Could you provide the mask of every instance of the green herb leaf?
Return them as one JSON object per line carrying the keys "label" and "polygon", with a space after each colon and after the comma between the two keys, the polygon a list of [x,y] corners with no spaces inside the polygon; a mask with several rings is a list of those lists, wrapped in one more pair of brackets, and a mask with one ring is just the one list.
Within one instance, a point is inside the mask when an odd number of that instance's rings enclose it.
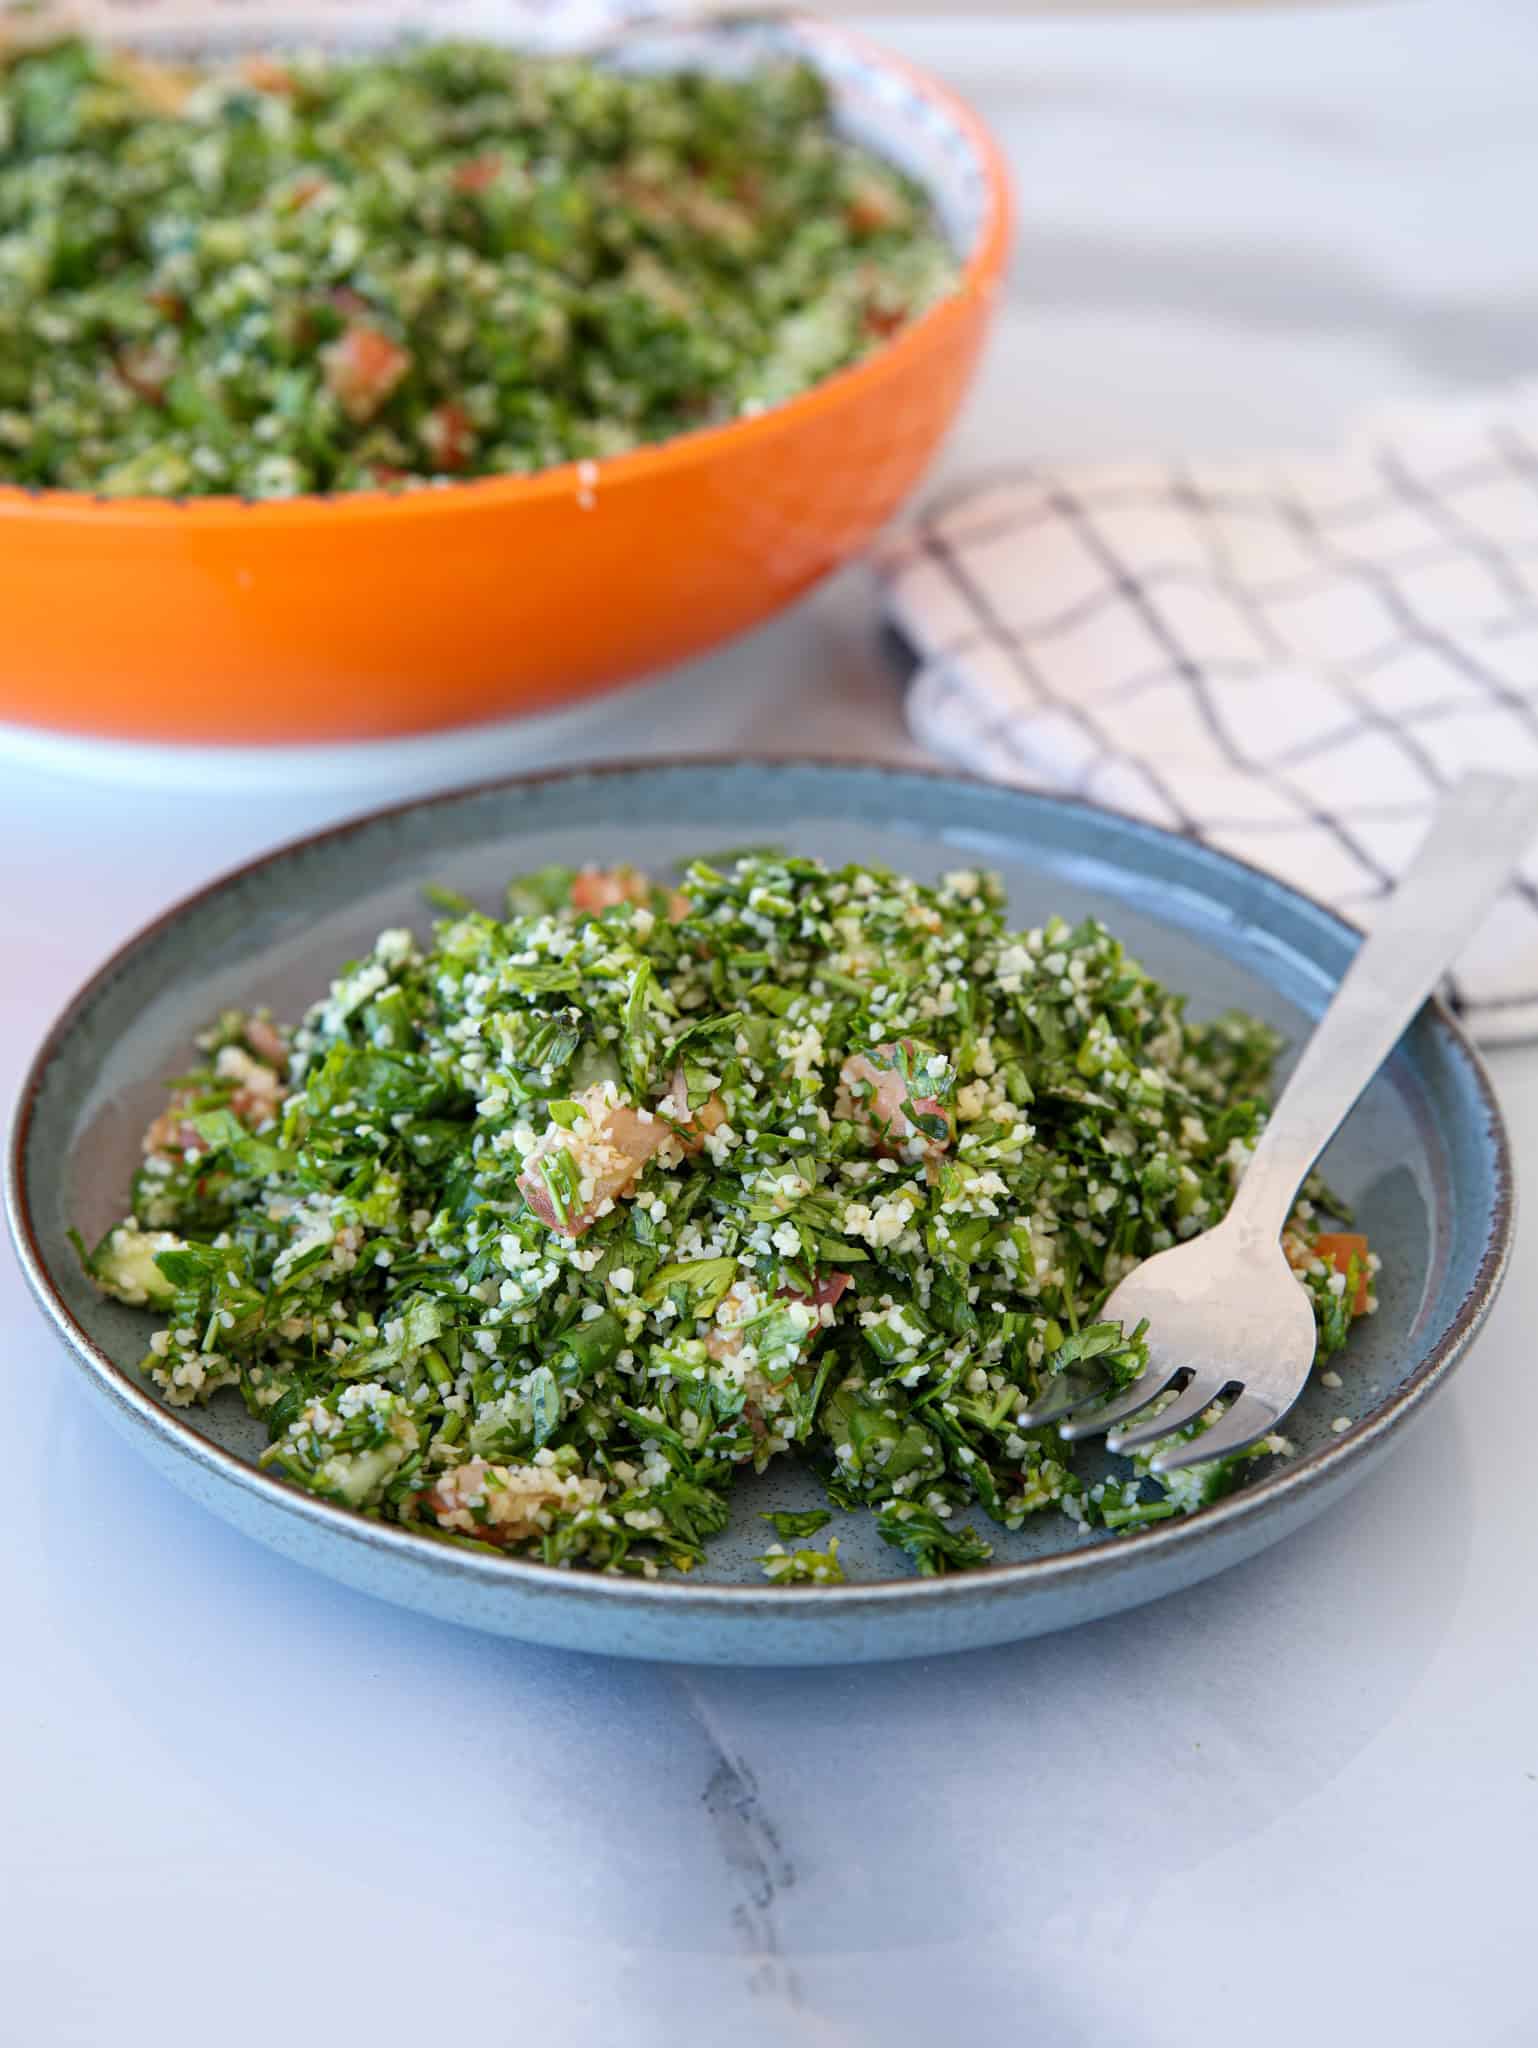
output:
{"label": "green herb leaf", "polygon": [[803,1512],[777,1511],[763,1513],[760,1518],[770,1522],[779,1538],[792,1539],[814,1535],[832,1519],[830,1511],[818,1509]]}

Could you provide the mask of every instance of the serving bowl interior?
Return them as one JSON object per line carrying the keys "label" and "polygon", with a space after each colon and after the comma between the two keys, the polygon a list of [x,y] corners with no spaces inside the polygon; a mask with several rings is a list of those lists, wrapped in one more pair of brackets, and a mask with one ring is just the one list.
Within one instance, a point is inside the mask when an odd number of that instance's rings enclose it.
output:
{"label": "serving bowl interior", "polygon": [[374,1593],[498,1632],[630,1654],[729,1662],[840,1661],[927,1653],[1037,1633],[1174,1590],[1240,1559],[1304,1521],[1366,1473],[1448,1377],[1494,1299],[1512,1233],[1511,1172],[1504,1131],[1480,1064],[1444,1011],[1430,1005],[1375,1079],[1325,1159],[1327,1175],[1383,1257],[1379,1312],[1354,1332],[1333,1387],[1317,1377],[1285,1425],[1294,1455],[1248,1467],[1236,1493],[1196,1515],[1124,1538],[1089,1533],[1053,1511],[1010,1533],[969,1517],[995,1543],[995,1564],[945,1581],[915,1580],[862,1513],[834,1518],[850,1585],[809,1589],[766,1586],[756,1561],[767,1540],[763,1511],[821,1505],[816,1478],[787,1463],[737,1488],[733,1523],[693,1575],[652,1583],[455,1552],[294,1491],[253,1465],[266,1436],[230,1394],[192,1412],[165,1409],[136,1370],[153,1324],[144,1314],[99,1298],[81,1273],[66,1232],[98,1233],[120,1216],[142,1129],[164,1100],[164,1078],[184,1069],[190,1037],[223,1007],[265,1001],[294,1017],[383,926],[429,921],[421,884],[437,882],[494,907],[510,875],[552,862],[633,860],[662,876],[679,860],[751,838],[838,860],[879,861],[927,880],[958,864],[998,868],[1022,925],[1054,912],[1099,915],[1201,1015],[1239,1006],[1274,1022],[1296,1046],[1350,958],[1356,937],[1340,920],[1266,877],[1198,845],[1079,804],[937,776],[825,765],[741,763],[559,773],[394,809],[297,845],[216,884],[136,939],[80,994],[44,1047],[24,1095],[11,1153],[10,1215],[29,1280],[99,1400],[168,1478],[266,1543]]}
{"label": "serving bowl interior", "polygon": [[[278,501],[117,499],[0,487],[0,606],[6,618],[0,721],[144,741],[286,743],[383,736],[475,722],[568,702],[702,652],[765,619],[858,552],[912,490],[936,451],[973,371],[1008,248],[1009,182],[999,151],[976,116],[936,80],[843,30],[805,19],[747,20],[633,31],[607,49],[604,62],[737,73],[772,57],[808,60],[827,80],[839,129],[923,184],[962,267],[957,289],[867,358],[766,412],[591,464],[561,466],[531,476]],[[71,9],[82,26],[157,52],[308,42],[353,50],[423,27],[416,9],[322,1],[295,14],[250,16],[215,5]],[[458,2],[432,10],[432,34],[496,34],[490,10]]]}

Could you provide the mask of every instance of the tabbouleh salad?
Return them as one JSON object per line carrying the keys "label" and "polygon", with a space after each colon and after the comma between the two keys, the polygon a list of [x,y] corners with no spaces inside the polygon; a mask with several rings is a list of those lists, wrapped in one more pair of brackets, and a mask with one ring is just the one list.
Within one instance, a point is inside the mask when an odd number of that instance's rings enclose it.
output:
{"label": "tabbouleh salad", "polygon": [[[513,884],[500,918],[442,894],[432,943],[389,929],[289,1034],[264,1014],[227,1013],[147,1134],[127,1219],[86,1260],[101,1288],[161,1315],[143,1369],[173,1405],[233,1389],[271,1433],[262,1462],[296,1487],[445,1541],[648,1575],[696,1564],[727,1520],[734,1481],[783,1457],[809,1462],[835,1509],[863,1508],[924,1573],[977,1565],[991,1554],[982,1529],[1055,1509],[1093,1527],[1128,1530],[1205,1504],[1280,1440],[1156,1481],[1145,1454],[1092,1483],[1053,1430],[1020,1427],[1022,1407],[1070,1369],[1119,1389],[1143,1368],[1142,1335],[1098,1318],[1110,1288],[1141,1259],[1222,1216],[1260,1128],[1275,1035],[1243,1015],[1195,1023],[1098,922],[1011,931],[997,880],[966,870],[929,887],[885,870],[762,853],[694,862],[670,890],[631,870],[547,869]],[[1319,1192],[1298,1202],[1285,1242],[1329,1356],[1373,1303],[1366,1242],[1322,1231]],[[771,1580],[817,1584],[841,1578],[836,1545],[810,1546],[829,1513],[777,1515],[762,1563]]]}
{"label": "tabbouleh salad", "polygon": [[120,495],[273,497],[535,471],[567,460],[593,460],[774,405],[856,360],[953,287],[957,270],[920,188],[834,132],[825,84],[806,64],[766,63],[749,76],[631,75],[592,62],[530,58],[486,45],[442,42],[354,60],[303,52],[181,67],[67,39],[0,52],[0,482]]}

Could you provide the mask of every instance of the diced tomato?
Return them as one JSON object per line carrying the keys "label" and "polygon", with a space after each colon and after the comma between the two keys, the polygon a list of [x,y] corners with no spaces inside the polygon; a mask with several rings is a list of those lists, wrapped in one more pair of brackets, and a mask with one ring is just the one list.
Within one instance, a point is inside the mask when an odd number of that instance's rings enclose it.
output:
{"label": "diced tomato", "polygon": [[862,323],[868,333],[884,338],[891,336],[904,325],[906,314],[900,310],[870,304],[863,312]]}
{"label": "diced tomato", "polygon": [[[549,1228],[569,1237],[581,1236],[592,1224],[600,1208],[628,1193],[651,1158],[671,1138],[678,1137],[690,1153],[699,1152],[705,1136],[717,1129],[727,1116],[724,1104],[714,1094],[694,1112],[689,1110],[684,1073],[680,1067],[673,1074],[669,1090],[646,1120],[626,1102],[609,1100],[601,1087],[588,1090],[573,1098],[583,1109],[584,1122],[574,1137],[556,1128],[546,1133],[528,1156],[517,1183],[533,1213]],[[541,1170],[541,1162],[558,1149],[569,1149],[590,1192],[579,1210],[562,1220]]]}
{"label": "diced tomato", "polygon": [[475,432],[468,412],[457,401],[449,400],[434,408],[423,421],[420,430],[421,437],[433,466],[440,471],[456,472],[466,467],[474,448]]}
{"label": "diced tomato", "polygon": [[[778,1293],[781,1299],[803,1303],[820,1310],[824,1306],[833,1307],[853,1282],[847,1273],[835,1272],[818,1279],[810,1296],[790,1288],[781,1288]],[[707,1353],[720,1363],[738,1356],[744,1343],[744,1330],[740,1324],[718,1325],[709,1328],[703,1339]],[[756,1435],[762,1436],[765,1432],[761,1421],[750,1412],[747,1417]]]}
{"label": "diced tomato", "polygon": [[351,286],[338,286],[332,288],[326,295],[329,304],[337,311],[352,319],[369,315],[373,311],[370,302]]}
{"label": "diced tomato", "polygon": [[504,161],[501,155],[493,152],[465,160],[456,167],[451,177],[452,186],[461,192],[478,193],[492,186],[501,175]]}
{"label": "diced tomato", "polygon": [[1358,1260],[1358,1278],[1352,1304],[1353,1314],[1360,1315],[1366,1313],[1370,1292],[1367,1264],[1369,1246],[1367,1237],[1359,1233],[1323,1233],[1313,1241],[1312,1251],[1318,1258],[1334,1267],[1336,1271],[1349,1277],[1352,1260]]}
{"label": "diced tomato", "polygon": [[296,91],[296,82],[291,71],[285,66],[262,54],[254,54],[245,58],[240,65],[240,74],[243,82],[255,90],[273,95],[290,96]]}
{"label": "diced tomato", "polygon": [[855,236],[866,236],[897,225],[903,216],[901,206],[895,195],[874,182],[861,185],[851,196],[845,208],[845,220]]}
{"label": "diced tomato", "polygon": [[[630,1104],[608,1100],[601,1088],[588,1090],[574,1098],[582,1108],[584,1121],[574,1138],[552,1129],[530,1154],[517,1182],[531,1210],[546,1227],[569,1237],[581,1236],[595,1219],[600,1208],[624,1195],[671,1131],[661,1115],[644,1122]],[[569,1150],[589,1191],[579,1209],[563,1218],[540,1169],[543,1160],[559,1149]]]}
{"label": "diced tomato", "polygon": [[117,375],[140,398],[153,405],[161,404],[171,368],[170,360],[164,351],[152,343],[128,345],[121,350],[116,360]]}
{"label": "diced tomato", "polygon": [[596,914],[625,902],[644,906],[649,901],[651,886],[647,877],[638,870],[623,867],[615,869],[584,869],[573,878],[569,895],[571,906],[581,913]]}
{"label": "diced tomato", "polygon": [[409,353],[380,329],[360,323],[350,325],[338,340],[322,351],[323,374],[327,386],[350,418],[357,422],[366,421],[376,413],[403,380],[412,365]]}
{"label": "diced tomato", "polygon": [[179,1110],[190,1099],[184,1094],[174,1094],[171,1099],[171,1106],[156,1117],[143,1135],[142,1148],[147,1157],[166,1156],[201,1147],[203,1140],[194,1123],[180,1115]]}
{"label": "diced tomato", "polygon": [[676,210],[665,188],[653,180],[635,172],[620,172],[612,178],[612,189],[616,197],[642,220],[653,226],[666,226],[676,217]]}
{"label": "diced tomato", "polygon": [[661,1114],[677,1127],[686,1151],[695,1156],[703,1149],[703,1138],[715,1132],[726,1119],[726,1108],[719,1096],[713,1094],[693,1112],[689,1109],[686,1076],[681,1066],[674,1071],[668,1092],[658,1105]]}
{"label": "diced tomato", "polygon": [[[330,188],[330,181],[316,172],[297,179],[290,188],[287,197],[287,208],[293,212],[301,211]],[[348,294],[358,303],[350,310],[361,310],[365,303],[355,294]]]}
{"label": "diced tomato", "polygon": [[823,1306],[834,1307],[853,1283],[852,1276],[842,1270],[817,1277],[812,1293],[808,1296],[793,1290],[785,1290],[787,1298],[804,1302],[820,1310]]}
{"label": "diced tomato", "polygon": [[191,71],[125,52],[117,55],[113,66],[116,77],[129,87],[141,105],[154,113],[173,116],[180,113],[195,82],[195,76]]}
{"label": "diced tomato", "polygon": [[255,1055],[281,1071],[287,1069],[288,1048],[281,1034],[269,1020],[261,1017],[249,1017],[245,1023],[243,1034],[247,1044]]}
{"label": "diced tomato", "polygon": [[[923,1057],[923,1049],[909,1039],[878,1045],[872,1054],[855,1053],[841,1067],[834,1113],[861,1126],[878,1152],[898,1152],[912,1140],[921,1139],[924,1153],[932,1159],[948,1148],[955,1131],[953,1114],[933,1095],[909,1099],[908,1086],[896,1063],[901,1052],[911,1066]],[[924,1127],[935,1120],[944,1125],[943,1133]]]}

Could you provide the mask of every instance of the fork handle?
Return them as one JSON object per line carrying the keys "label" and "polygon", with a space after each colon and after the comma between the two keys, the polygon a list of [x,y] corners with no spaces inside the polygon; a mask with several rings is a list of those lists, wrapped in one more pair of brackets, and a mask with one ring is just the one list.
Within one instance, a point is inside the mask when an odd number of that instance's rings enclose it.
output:
{"label": "fork handle", "polygon": [[1463,778],[1439,806],[1417,854],[1362,942],[1324,1016],[1306,1045],[1255,1150],[1229,1214],[1230,1223],[1273,1239],[1281,1232],[1304,1180],[1366,1086],[1494,902],[1538,829],[1538,783],[1480,772]]}

